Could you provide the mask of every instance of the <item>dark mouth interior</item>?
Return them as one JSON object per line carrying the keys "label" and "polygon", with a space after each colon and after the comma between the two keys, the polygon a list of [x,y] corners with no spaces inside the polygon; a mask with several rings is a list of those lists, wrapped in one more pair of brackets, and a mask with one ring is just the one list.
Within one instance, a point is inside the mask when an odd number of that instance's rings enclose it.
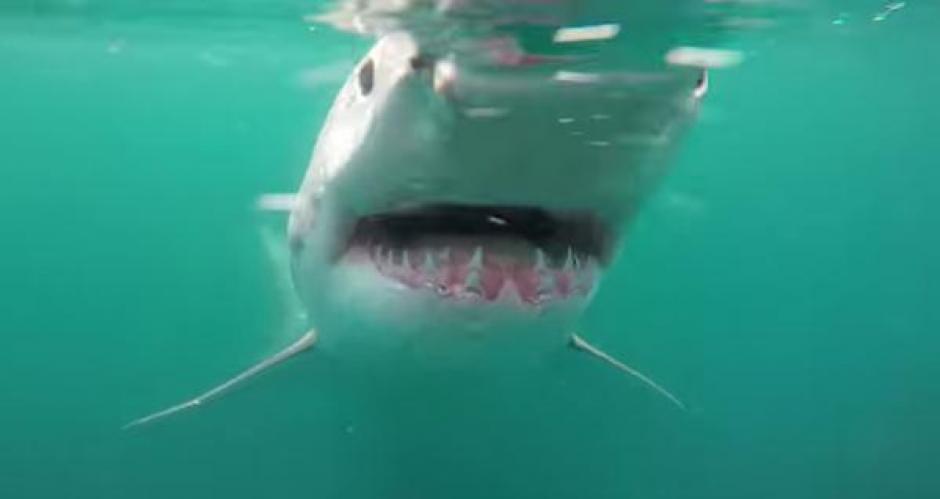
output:
{"label": "dark mouth interior", "polygon": [[547,258],[555,262],[563,261],[570,252],[593,257],[603,264],[609,261],[610,243],[609,231],[595,216],[585,213],[559,213],[535,207],[457,205],[442,204],[423,206],[411,209],[371,215],[358,219],[349,242],[350,246],[405,248],[420,245],[429,239],[445,240],[450,239],[465,241],[471,244],[475,241],[502,241],[523,242],[532,247],[541,249]]}

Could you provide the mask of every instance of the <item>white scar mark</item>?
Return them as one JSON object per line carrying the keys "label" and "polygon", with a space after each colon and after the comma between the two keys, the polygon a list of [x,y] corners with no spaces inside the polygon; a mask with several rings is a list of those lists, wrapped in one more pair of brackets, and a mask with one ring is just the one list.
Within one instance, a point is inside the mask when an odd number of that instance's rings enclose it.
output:
{"label": "white scar mark", "polygon": [[571,346],[576,349],[591,355],[628,374],[640,380],[648,386],[667,398],[685,412],[686,406],[679,399],[653,380],[640,372],[614,358],[591,344],[576,334],[571,334]]}
{"label": "white scar mark", "polygon": [[611,23],[587,26],[569,27],[560,28],[554,33],[553,40],[556,43],[565,43],[606,40],[616,37],[620,30],[620,24]]}
{"label": "white scar mark", "polygon": [[304,351],[310,348],[316,343],[317,335],[316,330],[311,330],[286,348],[263,360],[232,378],[194,398],[184,402],[135,420],[125,425],[122,429],[128,429],[146,424],[169,416],[187,409],[197,407],[218,397],[235,386]]}
{"label": "white scar mark", "polygon": [[743,59],[743,55],[740,51],[699,47],[682,46],[673,48],[665,55],[665,59],[668,64],[676,66],[695,67],[705,69],[714,69],[725,68],[735,66],[741,63]]}

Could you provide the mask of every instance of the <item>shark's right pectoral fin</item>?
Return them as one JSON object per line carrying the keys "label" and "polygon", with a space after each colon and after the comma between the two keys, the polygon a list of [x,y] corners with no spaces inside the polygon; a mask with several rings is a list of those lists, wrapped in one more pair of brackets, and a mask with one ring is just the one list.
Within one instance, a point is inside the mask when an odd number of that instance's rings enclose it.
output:
{"label": "shark's right pectoral fin", "polygon": [[615,358],[591,344],[577,334],[570,335],[570,346],[574,349],[585,353],[639,380],[646,385],[663,396],[683,411],[687,410],[685,404],[674,395],[649,377]]}
{"label": "shark's right pectoral fin", "polygon": [[315,330],[311,330],[286,348],[267,358],[221,384],[192,399],[132,421],[122,428],[127,429],[156,421],[187,409],[196,407],[217,398],[235,386],[314,346],[317,339],[317,334]]}

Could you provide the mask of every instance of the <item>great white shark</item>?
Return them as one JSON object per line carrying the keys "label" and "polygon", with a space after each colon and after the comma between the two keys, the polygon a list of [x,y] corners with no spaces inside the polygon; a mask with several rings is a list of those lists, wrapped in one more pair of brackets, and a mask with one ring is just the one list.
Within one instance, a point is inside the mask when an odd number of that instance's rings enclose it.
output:
{"label": "great white shark", "polygon": [[[342,351],[350,342],[369,343],[374,357],[411,348],[411,360],[460,359],[465,363],[496,355],[511,364],[522,356],[536,356],[566,349],[587,354],[639,379],[681,408],[684,404],[662,386],[575,334],[576,320],[595,294],[598,282],[621,248],[625,229],[640,204],[665,171],[673,144],[689,123],[708,87],[707,64],[665,64],[648,71],[615,73],[563,70],[550,59],[514,58],[503,51],[494,55],[519,70],[497,70],[465,62],[466,54],[430,50],[405,30],[383,35],[355,67],[339,91],[318,136],[306,174],[297,193],[288,198],[287,242],[293,286],[312,327],[286,348],[231,379],[190,400],[130,422],[126,427],[138,426],[205,403],[234,386],[312,347]],[[361,328],[330,324],[329,317],[353,318]]]}

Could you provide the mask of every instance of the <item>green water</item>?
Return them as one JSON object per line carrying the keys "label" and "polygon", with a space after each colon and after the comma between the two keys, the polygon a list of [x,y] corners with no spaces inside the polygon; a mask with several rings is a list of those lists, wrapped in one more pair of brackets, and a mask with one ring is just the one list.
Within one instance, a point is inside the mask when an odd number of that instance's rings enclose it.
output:
{"label": "green water", "polygon": [[933,2],[913,2],[881,23],[870,21],[880,2],[824,5],[810,20],[747,47],[744,66],[716,73],[699,121],[681,150],[675,169],[639,216],[624,252],[584,320],[583,334],[662,381],[692,408],[686,414],[599,366],[552,360],[529,379],[486,389],[474,386],[445,397],[432,379],[425,388],[439,398],[396,406],[400,392],[369,393],[369,380],[338,377],[338,360],[305,356],[211,406],[135,433],[119,431],[126,421],[208,387],[283,345],[290,337],[278,282],[260,236],[265,223],[251,208],[258,193],[291,191],[298,183],[331,96],[368,43],[307,26],[273,7],[260,15],[71,17],[41,9],[0,10],[0,197],[4,234],[0,248],[0,497],[7,498],[341,498],[533,497],[544,498],[940,498],[940,465],[939,314],[938,162],[940,8]]}

